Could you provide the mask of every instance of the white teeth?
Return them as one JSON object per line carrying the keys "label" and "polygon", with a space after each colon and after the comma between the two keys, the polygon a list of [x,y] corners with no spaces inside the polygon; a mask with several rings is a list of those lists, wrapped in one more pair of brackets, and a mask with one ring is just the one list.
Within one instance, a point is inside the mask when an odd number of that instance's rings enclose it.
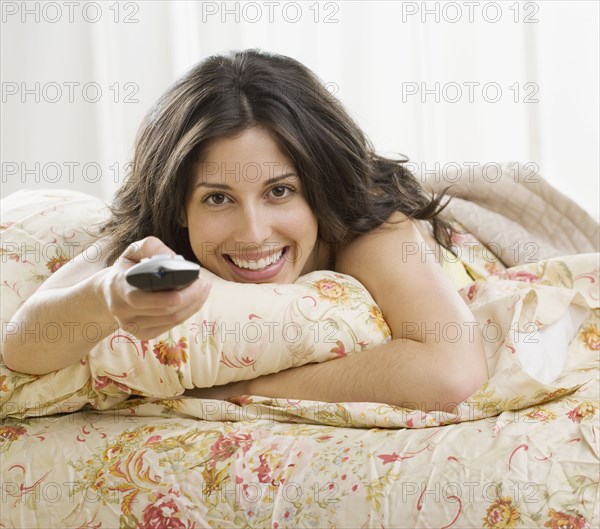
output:
{"label": "white teeth", "polygon": [[263,269],[267,266],[272,264],[280,259],[283,253],[283,249],[277,253],[273,255],[266,259],[262,258],[257,261],[249,261],[235,257],[229,256],[231,259],[238,267],[253,270],[259,270]]}

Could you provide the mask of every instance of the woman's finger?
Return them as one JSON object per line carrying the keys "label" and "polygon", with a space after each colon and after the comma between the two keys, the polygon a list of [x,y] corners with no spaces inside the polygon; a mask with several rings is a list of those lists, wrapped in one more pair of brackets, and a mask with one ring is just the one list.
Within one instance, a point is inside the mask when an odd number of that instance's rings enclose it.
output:
{"label": "woman's finger", "polygon": [[142,260],[140,259],[151,257],[158,254],[164,254],[175,255],[174,251],[162,242],[159,238],[153,236],[149,236],[141,240],[131,243],[125,250],[117,261],[127,263],[136,263]]}

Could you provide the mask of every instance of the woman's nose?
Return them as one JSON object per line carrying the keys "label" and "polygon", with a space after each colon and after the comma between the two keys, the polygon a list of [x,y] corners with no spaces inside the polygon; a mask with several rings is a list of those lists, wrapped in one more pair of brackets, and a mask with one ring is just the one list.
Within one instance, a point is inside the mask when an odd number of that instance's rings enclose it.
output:
{"label": "woman's nose", "polygon": [[252,206],[241,208],[237,221],[235,233],[235,242],[244,245],[251,246],[255,248],[262,249],[264,243],[269,240],[272,234],[272,224],[268,212],[264,208]]}

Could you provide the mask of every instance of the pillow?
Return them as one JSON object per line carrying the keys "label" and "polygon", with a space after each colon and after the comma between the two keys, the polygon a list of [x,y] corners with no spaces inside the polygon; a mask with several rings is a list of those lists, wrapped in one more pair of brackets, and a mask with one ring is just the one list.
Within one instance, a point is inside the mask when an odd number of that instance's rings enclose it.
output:
{"label": "pillow", "polygon": [[166,397],[178,395],[193,387],[208,387],[276,372],[311,362],[320,362],[341,357],[389,341],[390,332],[379,310],[366,290],[352,277],[329,271],[316,271],[302,277],[294,284],[242,284],[223,280],[203,269],[203,274],[213,282],[211,293],[203,308],[191,318],[155,339],[147,341],[139,340],[124,332],[115,334],[99,343],[88,356],[93,380],[103,380],[107,377],[128,386],[138,394]]}
{"label": "pillow", "polygon": [[3,328],[26,299],[33,294],[50,275],[64,264],[84,251],[89,252],[90,259],[96,258],[93,245],[99,236],[95,228],[108,217],[109,211],[105,204],[99,199],[79,192],[63,190],[55,191],[28,191],[22,190],[10,195],[1,201],[0,221],[1,297],[0,320]]}
{"label": "pillow", "polygon": [[[1,364],[0,394],[4,398],[21,389],[20,402],[42,401],[58,407],[68,398],[72,409],[88,402],[99,408],[105,408],[133,393],[161,398],[176,396],[193,387],[208,387],[256,377],[312,362],[328,361],[384,343],[391,339],[390,331],[368,291],[355,278],[330,271],[316,271],[299,278],[295,284],[245,284],[226,281],[204,269],[200,272],[213,283],[209,298],[201,310],[186,321],[153,340],[140,340],[120,329],[97,344],[83,362],[40,377],[14,373]],[[82,251],[87,251],[94,258],[93,242],[98,239],[97,226],[110,215],[108,209],[101,200],[84,194],[66,191],[14,193],[2,201],[2,314],[3,333],[14,313],[51,273]]]}

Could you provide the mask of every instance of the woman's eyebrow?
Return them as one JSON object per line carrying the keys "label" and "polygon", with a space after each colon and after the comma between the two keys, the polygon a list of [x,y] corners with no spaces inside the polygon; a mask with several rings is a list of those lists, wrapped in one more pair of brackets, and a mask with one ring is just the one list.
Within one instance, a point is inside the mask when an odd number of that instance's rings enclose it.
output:
{"label": "woman's eyebrow", "polygon": [[[286,173],[270,179],[269,179],[264,183],[263,187],[271,185],[287,178],[292,177],[299,178],[295,173]],[[195,186],[195,189],[202,187],[207,187],[221,189],[231,189],[231,186],[222,183],[200,182]]]}

